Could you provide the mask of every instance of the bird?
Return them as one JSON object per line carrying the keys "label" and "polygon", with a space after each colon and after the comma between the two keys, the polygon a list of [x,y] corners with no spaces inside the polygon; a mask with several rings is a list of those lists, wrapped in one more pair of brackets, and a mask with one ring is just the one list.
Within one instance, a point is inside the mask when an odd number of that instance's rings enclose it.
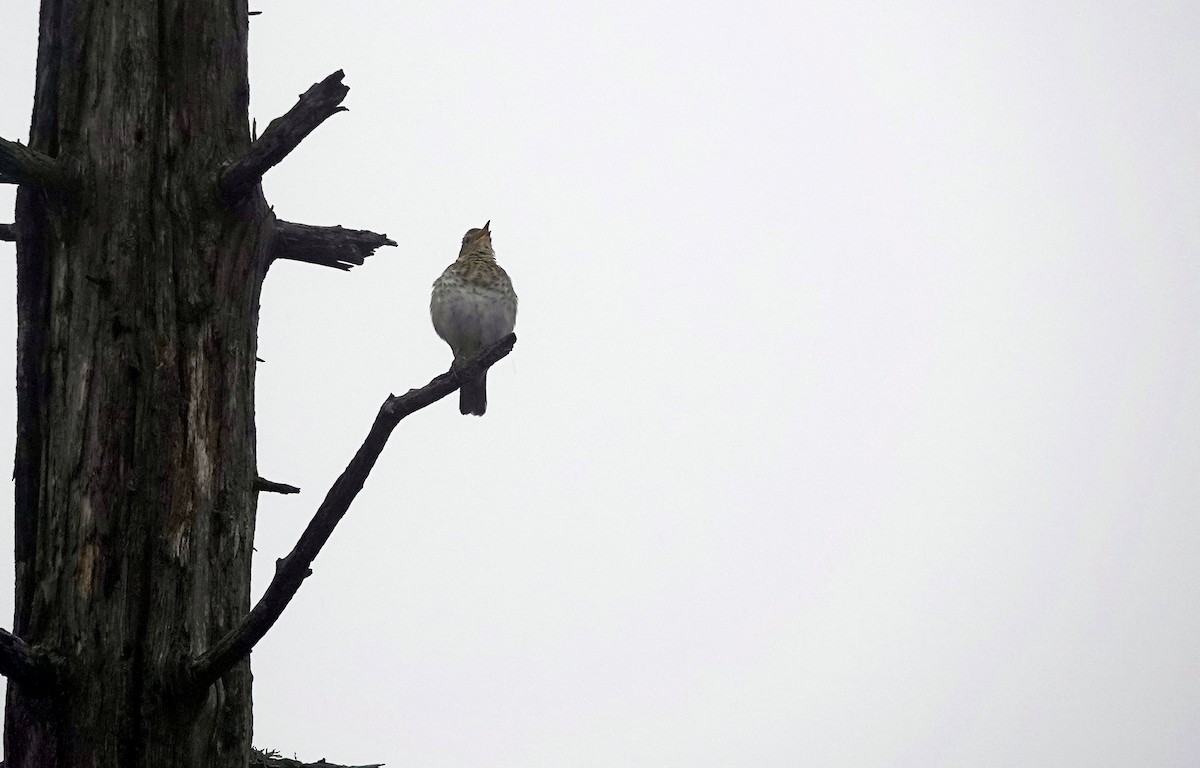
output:
{"label": "bird", "polygon": [[[433,284],[430,311],[435,332],[452,348],[455,368],[470,360],[481,350],[505,337],[514,331],[518,301],[509,276],[496,262],[489,221],[481,228],[471,228],[464,234],[458,257]],[[486,410],[486,369],[476,378],[461,385],[459,408],[461,414],[483,416]]]}

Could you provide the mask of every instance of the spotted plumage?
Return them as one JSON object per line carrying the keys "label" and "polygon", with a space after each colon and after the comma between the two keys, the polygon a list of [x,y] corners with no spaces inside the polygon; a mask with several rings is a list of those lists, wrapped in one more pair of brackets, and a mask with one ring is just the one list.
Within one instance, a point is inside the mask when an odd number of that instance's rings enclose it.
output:
{"label": "spotted plumage", "polygon": [[[514,330],[517,307],[517,298],[508,275],[496,262],[492,245],[489,220],[482,229],[470,229],[463,238],[459,256],[434,283],[431,301],[431,315],[435,331],[452,349],[456,366],[475,356],[481,349],[499,340]],[[462,386],[460,390],[460,413],[465,414],[483,415],[486,410],[486,370],[479,378]]]}

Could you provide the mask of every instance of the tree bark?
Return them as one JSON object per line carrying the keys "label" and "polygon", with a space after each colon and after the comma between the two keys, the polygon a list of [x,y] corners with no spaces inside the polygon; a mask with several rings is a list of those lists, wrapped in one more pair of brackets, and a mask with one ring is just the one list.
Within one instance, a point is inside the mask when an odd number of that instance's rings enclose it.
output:
{"label": "tree bark", "polygon": [[13,635],[62,663],[50,690],[13,680],[7,698],[4,747],[8,768],[87,766],[91,768],[245,767],[250,752],[251,699],[249,663],[242,661],[200,696],[178,696],[185,665],[236,626],[248,609],[255,508],[254,376],[259,293],[269,259],[274,220],[256,183],[230,204],[219,190],[220,173],[249,150],[246,0],[43,0],[33,117],[28,158],[54,158],[52,183],[39,184],[36,163],[6,168],[7,180],[19,182],[16,228],[18,269],[18,419],[15,469],[16,601]]}

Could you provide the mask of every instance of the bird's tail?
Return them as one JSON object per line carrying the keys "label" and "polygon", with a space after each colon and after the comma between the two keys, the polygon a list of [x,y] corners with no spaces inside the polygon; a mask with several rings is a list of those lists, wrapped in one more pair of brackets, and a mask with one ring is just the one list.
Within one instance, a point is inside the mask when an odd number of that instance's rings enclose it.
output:
{"label": "bird's tail", "polygon": [[464,415],[470,414],[481,416],[485,413],[487,404],[486,391],[486,370],[480,377],[468,383],[464,383],[460,389],[460,413]]}

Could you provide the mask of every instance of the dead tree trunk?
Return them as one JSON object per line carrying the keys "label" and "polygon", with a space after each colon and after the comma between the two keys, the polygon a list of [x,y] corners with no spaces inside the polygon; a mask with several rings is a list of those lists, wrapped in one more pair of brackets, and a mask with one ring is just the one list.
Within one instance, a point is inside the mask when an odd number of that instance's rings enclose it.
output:
{"label": "dead tree trunk", "polygon": [[42,11],[30,149],[51,160],[51,172],[18,169],[18,441],[16,465],[16,635],[56,656],[49,681],[9,687],[4,750],[11,766],[232,766],[244,763],[251,737],[250,673],[245,662],[208,691],[181,696],[182,665],[232,628],[247,608],[255,506],[254,373],[259,292],[269,260],[272,218],[259,192],[224,200],[215,182],[223,166],[248,152],[246,51],[247,19],[244,2],[99,2],[95,0],[45,0]]}
{"label": "dead tree trunk", "polygon": [[283,611],[359,489],[400,418],[449,394],[508,353],[516,340],[511,335],[463,367],[385,403],[364,442],[253,610],[249,610],[249,580],[257,491],[298,492],[298,488],[261,479],[256,470],[254,419],[255,351],[260,290],[270,262],[280,257],[347,270],[391,240],[372,232],[278,222],[261,194],[260,177],[339,107],[347,92],[340,71],[311,87],[293,108],[253,141],[248,129],[246,64],[248,13],[245,0],[42,0],[36,91],[28,146],[0,139],[0,182],[20,184],[15,224],[0,226],[0,240],[16,239],[18,266],[18,417],[15,468],[16,608],[12,633],[0,630],[0,673],[10,678],[4,736],[6,768],[229,768],[247,766],[252,724],[249,652]]}

